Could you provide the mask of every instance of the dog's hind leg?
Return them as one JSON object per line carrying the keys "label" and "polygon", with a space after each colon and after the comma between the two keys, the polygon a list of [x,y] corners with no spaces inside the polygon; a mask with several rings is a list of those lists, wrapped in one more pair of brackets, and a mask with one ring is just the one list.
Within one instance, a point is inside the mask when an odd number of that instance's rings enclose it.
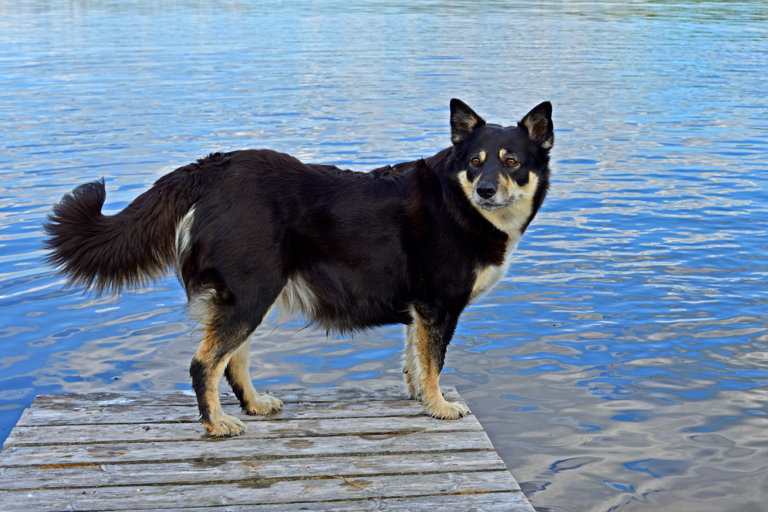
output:
{"label": "dog's hind leg", "polygon": [[282,408],[282,401],[274,397],[257,393],[250,378],[249,371],[249,360],[248,356],[250,345],[250,339],[245,342],[233,353],[225,370],[225,376],[233,391],[238,399],[243,410],[249,415],[264,414],[270,414],[276,412]]}
{"label": "dog's hind leg", "polygon": [[[207,326],[199,348],[190,365],[190,372],[193,388],[196,394],[201,420],[209,435],[216,437],[236,436],[245,432],[246,428],[243,422],[223,412],[219,397],[219,382],[232,355],[232,346],[238,343],[212,326]],[[241,344],[250,332],[242,335]]]}
{"label": "dog's hind leg", "polygon": [[413,321],[409,327],[415,356],[417,379],[418,385],[421,391],[421,399],[431,416],[442,419],[456,419],[468,414],[469,410],[464,405],[457,402],[449,402],[445,400],[439,387],[439,375],[443,367],[445,353],[458,320],[458,314],[454,315],[443,311],[434,311],[423,308],[413,308]]}
{"label": "dog's hind leg", "polygon": [[[199,348],[190,365],[190,373],[203,425],[211,436],[222,437],[239,435],[246,431],[243,422],[224,413],[219,400],[219,382],[227,369],[228,377],[242,404],[244,400],[255,408],[259,406],[259,399],[248,377],[248,341],[251,334],[259,324],[269,308],[270,303],[262,300],[250,301],[242,295],[236,295],[230,291],[223,289],[192,295],[191,302],[205,327],[205,332]],[[263,294],[256,297],[274,295],[271,289],[261,288]],[[279,403],[270,401],[270,410],[276,407]]]}

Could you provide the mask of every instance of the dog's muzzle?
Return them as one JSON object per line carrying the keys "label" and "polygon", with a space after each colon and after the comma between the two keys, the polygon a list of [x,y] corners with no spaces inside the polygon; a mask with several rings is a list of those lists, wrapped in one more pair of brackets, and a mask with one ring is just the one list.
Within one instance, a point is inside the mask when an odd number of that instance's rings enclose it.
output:
{"label": "dog's muzzle", "polygon": [[479,182],[475,187],[473,191],[473,201],[478,207],[489,211],[501,209],[510,205],[514,199],[513,197],[504,197],[504,194],[494,184],[485,182]]}

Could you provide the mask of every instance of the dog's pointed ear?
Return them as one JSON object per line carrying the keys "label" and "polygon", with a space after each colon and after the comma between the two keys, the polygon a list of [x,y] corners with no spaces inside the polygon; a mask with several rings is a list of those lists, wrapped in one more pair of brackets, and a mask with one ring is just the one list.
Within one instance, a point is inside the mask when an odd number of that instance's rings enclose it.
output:
{"label": "dog's pointed ear", "polygon": [[520,126],[527,130],[529,137],[532,141],[537,142],[543,149],[549,149],[553,146],[554,140],[553,124],[551,119],[552,111],[552,105],[548,100],[535,107],[527,114],[523,118],[519,123]]}
{"label": "dog's pointed ear", "polygon": [[476,128],[485,125],[485,121],[467,105],[460,100],[453,98],[450,103],[450,110],[451,138],[453,143],[457,144],[462,141],[467,139]]}

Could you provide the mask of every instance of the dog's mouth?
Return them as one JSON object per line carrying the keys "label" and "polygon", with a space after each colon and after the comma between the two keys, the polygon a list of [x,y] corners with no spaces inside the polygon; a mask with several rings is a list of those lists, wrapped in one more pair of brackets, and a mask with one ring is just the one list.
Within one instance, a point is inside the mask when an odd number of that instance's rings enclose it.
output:
{"label": "dog's mouth", "polygon": [[484,198],[475,197],[475,204],[480,208],[489,211],[493,211],[503,209],[509,207],[515,201],[515,197],[511,197],[506,201],[500,201],[493,198],[484,199]]}

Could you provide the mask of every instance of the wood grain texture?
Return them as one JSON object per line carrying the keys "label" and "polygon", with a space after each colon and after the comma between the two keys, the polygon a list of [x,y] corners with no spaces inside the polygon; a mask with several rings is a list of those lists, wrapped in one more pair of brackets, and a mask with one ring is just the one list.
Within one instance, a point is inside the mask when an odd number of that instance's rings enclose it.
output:
{"label": "wood grain texture", "polygon": [[[62,394],[38,396],[8,437],[0,454],[0,510],[189,510],[202,509],[242,511],[313,510],[446,510],[533,511],[474,415],[450,421],[426,417],[420,403],[407,399],[400,385],[375,388],[334,388],[269,390],[285,402],[284,410],[272,416],[244,416],[231,396],[222,400],[226,412],[245,420],[249,430],[242,436],[225,440],[206,438],[197,419],[194,396],[183,392]],[[448,400],[464,402],[453,387],[443,390]]]}

